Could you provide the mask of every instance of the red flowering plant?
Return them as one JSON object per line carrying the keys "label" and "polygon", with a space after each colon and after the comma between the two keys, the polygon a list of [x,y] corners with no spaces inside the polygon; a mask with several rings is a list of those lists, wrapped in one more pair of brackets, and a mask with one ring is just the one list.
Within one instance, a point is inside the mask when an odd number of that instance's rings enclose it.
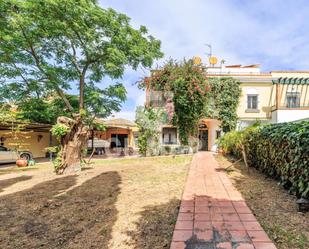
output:
{"label": "red flowering plant", "polygon": [[210,90],[210,87],[203,68],[194,64],[192,60],[178,62],[171,60],[161,69],[153,72],[152,76],[148,83],[153,91],[162,91],[165,98],[165,106],[167,113],[167,115],[172,124],[178,127],[179,131],[180,140],[183,145],[188,145],[189,141],[189,137],[197,135],[198,128],[197,130],[198,123],[203,114],[204,107],[207,103],[207,96]]}

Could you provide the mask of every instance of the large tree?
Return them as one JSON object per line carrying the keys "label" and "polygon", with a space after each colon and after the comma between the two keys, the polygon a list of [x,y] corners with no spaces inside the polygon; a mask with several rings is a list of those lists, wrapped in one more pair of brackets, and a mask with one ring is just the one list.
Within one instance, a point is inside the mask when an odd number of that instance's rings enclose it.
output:
{"label": "large tree", "polygon": [[[134,70],[139,66],[150,67],[154,59],[162,57],[160,50],[160,42],[151,36],[147,35],[147,29],[142,25],[138,30],[131,27],[128,17],[111,9],[102,9],[95,0],[0,0],[0,77],[2,81],[0,91],[5,93],[4,97],[8,100],[23,101],[35,98],[40,99],[55,94],[60,98],[71,118],[58,117],[58,123],[68,127],[67,132],[62,134],[61,141],[61,160],[58,173],[74,171],[80,167],[81,152],[87,141],[88,131],[86,121],[97,116],[106,116],[113,110],[118,109],[120,104],[125,98],[126,93],[122,84],[117,83],[103,89],[97,84],[107,78],[114,79],[121,78],[126,67],[131,66]],[[78,111],[74,108],[66,93],[75,82],[79,91],[78,100]]]}

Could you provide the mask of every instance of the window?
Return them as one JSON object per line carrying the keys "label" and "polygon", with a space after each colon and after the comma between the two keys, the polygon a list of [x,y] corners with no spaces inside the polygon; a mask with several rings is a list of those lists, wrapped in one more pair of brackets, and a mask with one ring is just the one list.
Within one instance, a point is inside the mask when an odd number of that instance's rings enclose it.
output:
{"label": "window", "polygon": [[175,128],[163,128],[162,133],[162,140],[163,144],[177,144],[177,129]]}
{"label": "window", "polygon": [[287,92],[286,99],[287,107],[290,108],[296,108],[300,107],[300,93],[298,92]]}
{"label": "window", "polygon": [[164,103],[164,100],[163,95],[161,91],[151,91],[150,94],[150,105],[153,107],[162,107]]}
{"label": "window", "polygon": [[248,94],[247,97],[247,109],[254,109],[254,110],[258,109],[258,95]]}

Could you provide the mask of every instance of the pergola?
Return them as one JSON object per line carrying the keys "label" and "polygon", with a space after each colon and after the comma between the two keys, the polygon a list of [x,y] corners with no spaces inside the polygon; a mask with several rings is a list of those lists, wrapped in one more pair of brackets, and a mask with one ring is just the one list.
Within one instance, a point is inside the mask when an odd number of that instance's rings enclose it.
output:
{"label": "pergola", "polygon": [[52,125],[48,124],[36,123],[18,122],[0,122],[0,130],[12,130],[12,126],[14,128],[18,126],[20,130],[24,131],[28,131],[45,132],[49,132],[52,127]]}
{"label": "pergola", "polygon": [[[296,98],[299,98],[299,106],[295,107],[297,108],[302,108],[309,107],[309,97],[307,96],[309,83],[309,78],[301,77],[302,78],[294,77],[280,77],[280,78],[273,80],[272,81],[273,85],[275,85],[276,89],[276,98],[275,105],[277,110],[281,107],[280,105],[282,101],[282,95],[287,96],[288,94],[289,93],[294,94]],[[303,100],[301,104],[301,99]]]}

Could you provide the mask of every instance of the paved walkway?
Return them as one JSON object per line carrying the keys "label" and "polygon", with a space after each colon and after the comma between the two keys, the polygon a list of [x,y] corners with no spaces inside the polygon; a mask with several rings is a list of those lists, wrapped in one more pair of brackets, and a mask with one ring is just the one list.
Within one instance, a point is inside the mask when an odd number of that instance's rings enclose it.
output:
{"label": "paved walkway", "polygon": [[263,249],[277,249],[271,241],[250,210],[239,192],[233,186],[226,173],[222,170],[213,156],[210,152],[198,152],[193,158],[191,165],[176,224],[170,249]]}

